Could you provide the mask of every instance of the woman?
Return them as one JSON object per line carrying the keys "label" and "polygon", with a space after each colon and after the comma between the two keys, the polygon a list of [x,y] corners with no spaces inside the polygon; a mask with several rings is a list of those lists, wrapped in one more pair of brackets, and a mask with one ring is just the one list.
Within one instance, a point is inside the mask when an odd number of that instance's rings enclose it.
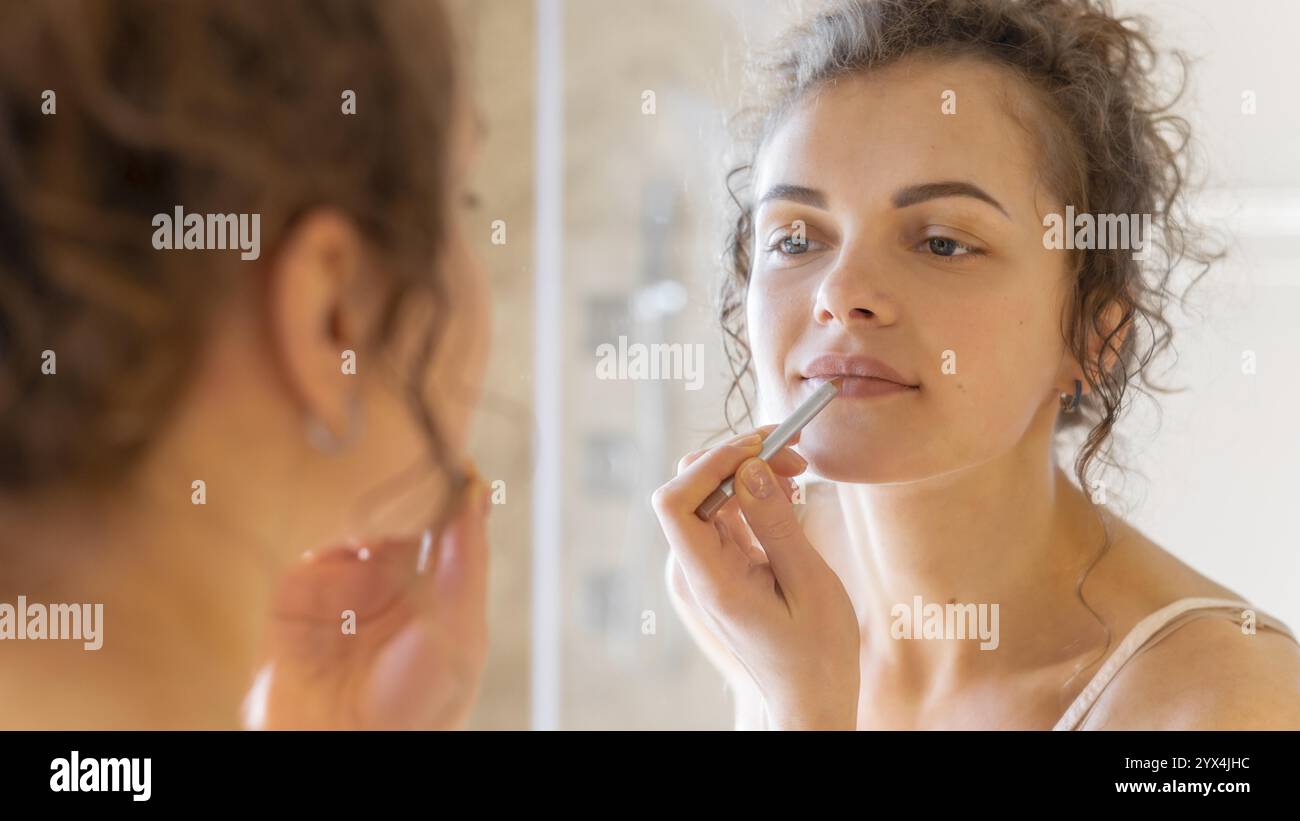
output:
{"label": "woman", "polygon": [[[0,517],[0,602],[102,605],[98,649],[80,641],[0,641],[0,726],[11,728],[458,727],[466,721],[486,655],[486,489],[467,462],[463,447],[480,387],[488,334],[485,277],[459,228],[477,131],[445,16],[430,2],[222,2],[62,2],[8,7],[0,13],[0,124]],[[212,217],[237,214],[239,249]]]}
{"label": "woman", "polygon": [[[735,691],[737,727],[1092,729],[1300,728],[1300,649],[1290,631],[1223,586],[1193,571],[1109,510],[1088,469],[1104,451],[1127,389],[1147,377],[1148,361],[1170,342],[1164,312],[1172,266],[1185,258],[1207,266],[1213,259],[1181,219],[1184,123],[1156,104],[1149,39],[1094,0],[871,0],[837,4],[788,36],[772,68],[772,97],[755,111],[752,162],[745,166],[722,315],[742,369],[751,369],[766,417],[782,419],[824,379],[846,377],[839,396],[803,432],[799,445],[765,464],[755,458],[763,431],[687,457],[653,502],[671,546],[668,575],[676,606]],[[1118,247],[1065,248],[1052,240],[1048,226],[1070,213],[1150,216],[1156,235]],[[1080,425],[1088,430],[1071,483],[1053,456],[1056,433]],[[719,482],[737,472],[736,499],[707,524],[692,513]],[[836,485],[813,485],[802,518],[786,484],[807,466]],[[975,612],[980,641],[953,631]]]}

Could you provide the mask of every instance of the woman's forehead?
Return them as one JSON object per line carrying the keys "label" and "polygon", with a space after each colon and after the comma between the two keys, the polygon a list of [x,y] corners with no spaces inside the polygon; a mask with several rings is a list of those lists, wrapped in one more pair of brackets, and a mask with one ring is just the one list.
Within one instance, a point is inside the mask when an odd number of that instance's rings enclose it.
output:
{"label": "woman's forehead", "polygon": [[969,59],[955,63],[901,64],[838,80],[809,92],[775,127],[763,143],[755,163],[756,196],[775,184],[795,184],[842,191],[912,183],[926,179],[977,179],[981,187],[1000,189],[1008,199],[1032,200],[1037,158],[1033,136],[1008,109],[1007,99],[1023,92],[1013,73]]}

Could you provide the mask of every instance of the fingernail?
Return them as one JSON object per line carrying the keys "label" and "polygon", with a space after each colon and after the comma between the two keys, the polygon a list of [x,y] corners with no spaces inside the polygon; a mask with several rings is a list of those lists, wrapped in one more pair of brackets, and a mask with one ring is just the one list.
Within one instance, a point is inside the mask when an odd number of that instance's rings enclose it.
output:
{"label": "fingernail", "polygon": [[425,529],[422,534],[421,542],[417,560],[417,573],[423,574],[427,568],[433,540],[433,534],[431,530]]}
{"label": "fingernail", "polygon": [[742,438],[732,443],[736,447],[747,448],[761,445],[763,440],[760,434],[755,433]]}
{"label": "fingernail", "polygon": [[367,548],[357,546],[359,543],[350,542],[344,545],[337,545],[311,549],[302,554],[302,561],[312,564],[319,564],[349,562],[358,556],[360,550]]}
{"label": "fingernail", "polygon": [[763,461],[755,459],[750,461],[742,471],[742,479],[750,493],[755,497],[760,499],[767,498],[772,492],[774,484],[767,466]]}

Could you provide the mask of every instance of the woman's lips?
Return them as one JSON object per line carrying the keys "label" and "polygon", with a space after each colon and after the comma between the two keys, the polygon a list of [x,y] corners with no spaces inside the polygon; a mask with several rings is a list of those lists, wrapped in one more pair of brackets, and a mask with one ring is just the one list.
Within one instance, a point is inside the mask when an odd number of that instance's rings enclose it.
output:
{"label": "woman's lips", "polygon": [[848,398],[881,396],[918,390],[920,385],[914,384],[888,364],[875,358],[860,355],[831,353],[820,355],[807,362],[801,370],[802,377],[815,389],[827,381],[838,378],[842,380],[839,396]]}
{"label": "woman's lips", "polygon": [[[838,398],[862,398],[896,394],[915,391],[920,388],[904,385],[879,378],[842,375]],[[828,376],[810,377],[806,380],[813,389],[835,377]]]}

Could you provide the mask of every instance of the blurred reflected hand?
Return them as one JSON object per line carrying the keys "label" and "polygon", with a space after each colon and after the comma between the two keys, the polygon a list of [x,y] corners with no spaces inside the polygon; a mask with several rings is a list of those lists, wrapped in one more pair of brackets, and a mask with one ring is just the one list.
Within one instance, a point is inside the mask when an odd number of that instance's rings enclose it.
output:
{"label": "blurred reflected hand", "polygon": [[421,539],[335,548],[306,556],[286,572],[274,595],[266,658],[243,705],[243,725],[250,729],[460,729],[468,722],[487,656],[487,575],[489,548],[486,537],[486,519],[490,504],[489,488],[475,475],[454,518],[442,534]]}

